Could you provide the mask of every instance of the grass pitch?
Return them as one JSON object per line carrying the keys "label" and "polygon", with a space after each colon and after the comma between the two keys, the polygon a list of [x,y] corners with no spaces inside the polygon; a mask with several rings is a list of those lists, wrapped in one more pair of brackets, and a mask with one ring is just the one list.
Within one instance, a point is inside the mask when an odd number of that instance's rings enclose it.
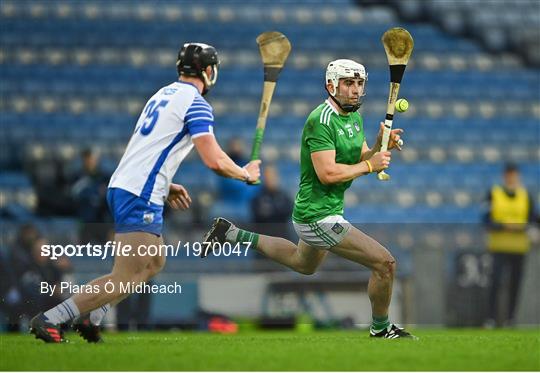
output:
{"label": "grass pitch", "polygon": [[336,370],[469,370],[540,370],[540,329],[491,331],[468,329],[448,330],[418,330],[414,333],[420,337],[420,341],[398,340],[379,340],[369,339],[366,331],[297,333],[293,332],[248,332],[230,336],[185,332],[105,333],[106,343],[99,345],[87,344],[75,334],[68,334],[69,344],[55,345],[45,344],[29,335],[16,335],[0,334],[0,370],[126,370],[130,371],[145,370],[256,370],[260,371],[277,370],[307,370],[311,371]]}

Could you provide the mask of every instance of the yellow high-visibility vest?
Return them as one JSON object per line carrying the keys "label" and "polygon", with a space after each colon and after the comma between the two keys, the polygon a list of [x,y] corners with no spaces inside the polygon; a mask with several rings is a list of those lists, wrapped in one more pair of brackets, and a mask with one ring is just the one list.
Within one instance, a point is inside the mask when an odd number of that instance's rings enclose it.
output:
{"label": "yellow high-visibility vest", "polygon": [[[491,191],[491,218],[492,222],[502,224],[510,224],[525,227],[528,221],[529,213],[529,198],[526,189],[521,187],[515,191],[515,197],[508,196],[501,186],[494,186]],[[489,232],[488,237],[488,249],[493,252],[524,254],[530,249],[530,242],[526,230],[513,232],[511,231],[500,231],[494,230]]]}

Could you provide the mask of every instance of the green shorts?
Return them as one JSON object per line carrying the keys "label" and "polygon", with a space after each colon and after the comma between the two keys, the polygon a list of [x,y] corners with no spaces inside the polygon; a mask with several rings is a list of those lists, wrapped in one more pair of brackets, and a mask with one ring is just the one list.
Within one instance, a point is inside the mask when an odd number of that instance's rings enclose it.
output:
{"label": "green shorts", "polygon": [[327,250],[339,244],[346,236],[351,226],[349,222],[340,215],[332,215],[313,223],[306,224],[293,222],[294,227],[300,239],[310,246],[318,249]]}

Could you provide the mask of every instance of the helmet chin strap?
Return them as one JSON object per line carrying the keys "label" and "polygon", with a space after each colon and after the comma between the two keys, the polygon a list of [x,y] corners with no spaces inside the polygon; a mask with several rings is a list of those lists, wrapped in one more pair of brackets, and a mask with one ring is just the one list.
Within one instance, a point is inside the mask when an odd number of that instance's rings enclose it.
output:
{"label": "helmet chin strap", "polygon": [[203,82],[203,87],[202,96],[204,96],[207,94],[211,87],[211,84],[205,71],[203,71],[202,70],[201,75]]}
{"label": "helmet chin strap", "polygon": [[210,79],[206,73],[206,71],[201,71],[200,75],[203,81],[204,88],[202,94],[203,96],[207,94],[210,89],[211,88],[212,88],[217,80],[218,70],[215,66],[212,66],[213,73],[212,75],[212,79]]}
{"label": "helmet chin strap", "polygon": [[327,90],[327,91],[330,95],[331,99],[344,111],[348,113],[351,112],[356,112],[361,106],[363,102],[362,97],[359,97],[358,102],[355,104],[344,104],[340,103],[338,99],[333,95]]}

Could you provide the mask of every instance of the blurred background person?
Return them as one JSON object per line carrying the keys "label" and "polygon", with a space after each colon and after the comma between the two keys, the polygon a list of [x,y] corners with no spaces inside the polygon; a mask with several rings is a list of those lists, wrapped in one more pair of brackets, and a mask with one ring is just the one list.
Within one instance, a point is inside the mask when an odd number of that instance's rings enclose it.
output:
{"label": "blurred background person", "polygon": [[[11,246],[4,251],[1,257],[2,261],[2,300],[2,309],[6,316],[7,331],[19,331],[20,327],[21,319],[23,315],[25,303],[30,300],[31,302],[33,296],[37,290],[38,276],[33,278],[25,274],[33,273],[31,269],[33,268],[33,248],[39,237],[39,232],[35,226],[31,224],[23,224],[19,229],[15,241]],[[30,311],[28,315],[33,314]]]}
{"label": "blurred background person", "polygon": [[[252,199],[258,188],[238,180],[222,178],[220,176],[218,184],[218,199],[223,202],[232,206],[236,209],[246,211],[248,208],[250,200]],[[245,154],[247,149],[250,149],[241,138],[233,137],[227,142],[226,152],[235,163],[241,165],[249,164],[249,161]]]}
{"label": "blurred background person", "polygon": [[289,239],[291,238],[290,225],[290,219],[292,212],[293,202],[286,191],[281,188],[279,174],[277,168],[273,165],[264,167],[262,185],[257,195],[251,200],[251,211],[253,222],[256,224],[254,229],[265,235],[276,236],[280,236]]}
{"label": "blurred background person", "polygon": [[26,170],[30,175],[35,193],[37,197],[37,202],[36,213],[41,216],[59,215],[66,216],[72,216],[75,212],[73,200],[70,191],[70,181],[64,171],[65,164],[59,159],[54,157],[35,160],[31,160],[26,166]]}
{"label": "blurred background person", "polygon": [[20,289],[17,285],[15,274],[10,265],[8,254],[10,254],[5,250],[0,250],[0,331],[15,332],[20,331],[20,320],[19,316],[21,312],[23,304],[22,299],[22,295]]}
{"label": "blurred background person", "polygon": [[[489,211],[486,218],[488,225],[488,248],[493,260],[492,272],[489,290],[488,318],[484,325],[489,328],[496,326],[514,326],[516,307],[518,303],[523,274],[524,261],[530,248],[530,240],[527,233],[528,223],[536,221],[534,203],[527,190],[521,183],[519,170],[515,164],[507,164],[504,169],[502,177],[503,185],[494,185],[488,195]],[[499,308],[500,298],[507,300],[501,309]],[[504,296],[503,290],[507,290],[507,296]]]}
{"label": "blurred background person", "polygon": [[[60,283],[71,270],[70,260],[64,257],[54,261],[47,257],[41,255],[41,246],[48,243],[33,224],[26,224],[21,226],[16,240],[9,250],[3,251],[0,257],[1,263],[1,276],[2,310],[6,316],[7,331],[19,331],[21,327],[21,322],[24,317],[29,317],[40,309],[50,307],[63,300],[59,288]],[[41,294],[40,289],[40,282],[45,282],[50,285],[58,285],[54,294]]]}
{"label": "blurred background person", "polygon": [[[139,294],[134,294],[120,302],[116,307],[116,316],[117,328],[119,331],[140,330],[151,330],[153,326],[149,324],[149,319],[151,307],[152,293],[141,293]],[[151,286],[155,283],[149,280],[148,285]]]}
{"label": "blurred background person", "polygon": [[100,166],[98,153],[87,147],[81,153],[82,168],[79,175],[76,175],[71,190],[73,198],[76,204],[77,217],[79,218],[80,224],[79,239],[81,244],[92,243],[105,243],[110,228],[105,224],[110,221],[110,216],[105,198],[110,174],[106,173]]}

